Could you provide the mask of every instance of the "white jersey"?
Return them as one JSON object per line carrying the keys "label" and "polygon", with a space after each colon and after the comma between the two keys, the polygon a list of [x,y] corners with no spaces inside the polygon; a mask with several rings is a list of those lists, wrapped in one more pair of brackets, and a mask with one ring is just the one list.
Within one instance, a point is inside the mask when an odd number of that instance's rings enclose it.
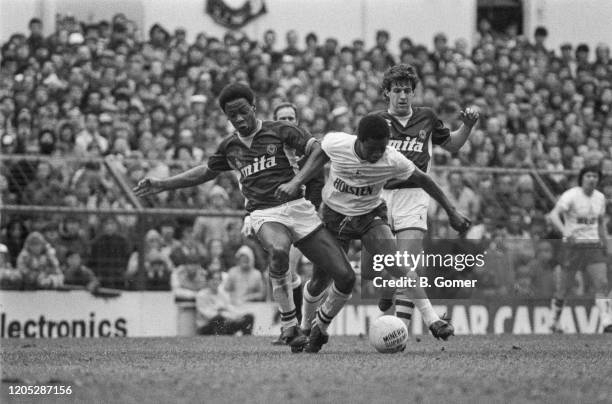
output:
{"label": "white jersey", "polygon": [[598,225],[598,219],[605,214],[605,198],[602,192],[596,190],[589,196],[586,195],[581,187],[577,186],[570,189],[563,193],[556,204],[556,209],[562,214],[565,226],[568,231],[568,235],[572,235],[577,241],[586,242],[599,240]]}
{"label": "white jersey", "polygon": [[382,201],[381,195],[384,184],[391,179],[397,179],[404,180],[409,178],[415,170],[415,164],[389,145],[380,160],[375,163],[371,163],[359,158],[355,151],[356,136],[341,132],[331,132],[326,135],[321,142],[322,149],[330,159],[331,163],[330,173],[322,192],[323,202],[333,210],[347,216],[356,216],[368,213],[380,205]]}

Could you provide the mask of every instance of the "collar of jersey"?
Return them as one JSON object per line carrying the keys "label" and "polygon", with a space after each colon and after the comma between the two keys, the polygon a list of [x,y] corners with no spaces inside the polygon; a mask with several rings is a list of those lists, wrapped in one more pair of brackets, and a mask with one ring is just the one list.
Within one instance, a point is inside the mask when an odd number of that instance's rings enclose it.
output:
{"label": "collar of jersey", "polygon": [[236,135],[239,140],[248,147],[250,148],[254,137],[262,128],[262,122],[261,120],[257,120],[256,128],[255,129],[250,135],[245,137],[241,136],[239,132],[237,131],[236,130]]}
{"label": "collar of jersey", "polygon": [[[390,116],[398,122],[404,127],[405,127],[405,124],[396,116],[391,113],[390,110],[387,110],[388,115]],[[411,112],[408,116],[406,120],[406,124],[408,123],[413,116],[414,114],[414,109],[415,108],[411,107]]]}

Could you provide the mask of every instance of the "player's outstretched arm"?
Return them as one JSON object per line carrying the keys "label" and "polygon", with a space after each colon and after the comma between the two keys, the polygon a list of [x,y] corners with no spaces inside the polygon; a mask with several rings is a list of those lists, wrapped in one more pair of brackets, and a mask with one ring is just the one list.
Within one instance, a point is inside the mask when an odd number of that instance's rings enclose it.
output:
{"label": "player's outstretched arm", "polygon": [[457,152],[466,142],[474,126],[479,119],[479,115],[477,111],[471,108],[466,108],[465,110],[460,112],[459,118],[462,122],[460,128],[455,131],[451,132],[449,140],[441,146],[451,153]]}
{"label": "player's outstretched arm", "polygon": [[551,222],[556,229],[560,233],[562,234],[564,238],[569,237],[570,235],[566,233],[565,227],[561,218],[561,213],[559,205],[557,204],[554,208],[549,214],[548,216]]}
{"label": "player's outstretched arm", "polygon": [[449,223],[451,227],[460,233],[463,233],[469,229],[471,222],[468,218],[456,210],[441,188],[435,182],[431,177],[419,169],[415,167],[415,170],[408,180],[394,183],[394,188],[401,188],[403,184],[405,186],[415,184],[417,185],[430,195],[446,212],[449,218]]}
{"label": "player's outstretched arm", "polygon": [[196,186],[216,178],[219,174],[218,172],[211,170],[206,165],[201,165],[188,170],[184,172],[168,178],[162,179],[151,177],[145,177],[132,189],[136,196],[141,197],[155,194],[160,192],[189,187]]}
{"label": "player's outstretched arm", "polygon": [[329,158],[322,149],[320,143],[316,142],[312,146],[310,153],[307,160],[302,168],[295,176],[292,180],[278,187],[275,193],[275,197],[281,199],[285,199],[296,194],[302,185],[303,185],[315,177],[329,160]]}

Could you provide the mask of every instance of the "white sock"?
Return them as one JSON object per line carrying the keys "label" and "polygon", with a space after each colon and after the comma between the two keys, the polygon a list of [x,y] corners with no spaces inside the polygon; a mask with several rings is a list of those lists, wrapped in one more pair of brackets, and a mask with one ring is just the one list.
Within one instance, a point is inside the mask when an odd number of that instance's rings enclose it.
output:
{"label": "white sock", "polygon": [[302,282],[302,280],[299,274],[298,274],[293,271],[291,271],[291,278],[292,276],[291,285],[292,289],[294,289],[300,286]]}
{"label": "white sock", "polygon": [[313,296],[309,293],[308,288],[310,281],[307,281],[303,289],[302,319],[301,327],[303,330],[307,330],[311,329],[312,325],[312,321],[314,320],[317,308],[318,308],[326,295],[327,289],[322,292],[317,296]]}
{"label": "white sock", "polygon": [[436,321],[440,320],[440,318],[434,310],[429,299],[425,298],[426,299],[414,299],[414,303],[416,307],[420,312],[426,325],[429,326]]}
{"label": "white sock", "polygon": [[296,312],[291,284],[291,274],[288,270],[286,273],[278,277],[270,273],[270,277],[272,285],[272,292],[274,300],[279,306],[281,317],[281,324],[282,328],[291,327],[289,326],[297,325]]}
{"label": "white sock", "polygon": [[331,288],[326,299],[316,312],[316,322],[323,333],[326,333],[329,325],[335,316],[339,313],[351,296],[351,294],[345,294],[339,291],[334,283]]}

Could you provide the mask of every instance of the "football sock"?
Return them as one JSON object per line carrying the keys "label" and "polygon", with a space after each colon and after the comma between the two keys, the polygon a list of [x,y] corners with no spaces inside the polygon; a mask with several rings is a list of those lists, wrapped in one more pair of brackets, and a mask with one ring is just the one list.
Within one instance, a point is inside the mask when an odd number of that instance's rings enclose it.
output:
{"label": "football sock", "polygon": [[291,285],[291,274],[289,270],[280,276],[270,273],[270,277],[272,285],[272,292],[274,300],[279,306],[281,317],[281,325],[283,329],[297,324],[296,309],[293,299],[293,295]]}
{"label": "football sock", "polygon": [[433,308],[429,299],[425,298],[423,299],[414,299],[414,303],[416,307],[420,312],[426,325],[429,326],[436,321],[440,320],[440,318]]}
{"label": "football sock", "polygon": [[564,301],[563,299],[553,298],[551,302],[551,311],[553,314],[553,326],[558,326],[558,322],[559,322],[562,310],[564,306]]}
{"label": "football sock", "polygon": [[340,311],[351,297],[350,293],[346,294],[339,291],[334,283],[331,288],[326,299],[316,313],[316,317],[315,321],[323,333],[326,334],[329,325],[333,319]]}
{"label": "football sock", "polygon": [[415,305],[413,301],[403,296],[398,296],[395,302],[396,310],[396,316],[402,320],[408,329],[409,329]]}
{"label": "football sock", "polygon": [[309,280],[304,286],[303,291],[303,298],[302,313],[301,328],[305,330],[311,329],[312,323],[315,317],[317,309],[323,300],[326,294],[326,290],[317,296],[311,295],[308,289],[310,282]]}
{"label": "football sock", "polygon": [[294,286],[292,291],[293,299],[296,311],[296,318],[299,325],[300,321],[301,323],[302,315],[303,293],[301,284],[298,284],[296,287]]}

